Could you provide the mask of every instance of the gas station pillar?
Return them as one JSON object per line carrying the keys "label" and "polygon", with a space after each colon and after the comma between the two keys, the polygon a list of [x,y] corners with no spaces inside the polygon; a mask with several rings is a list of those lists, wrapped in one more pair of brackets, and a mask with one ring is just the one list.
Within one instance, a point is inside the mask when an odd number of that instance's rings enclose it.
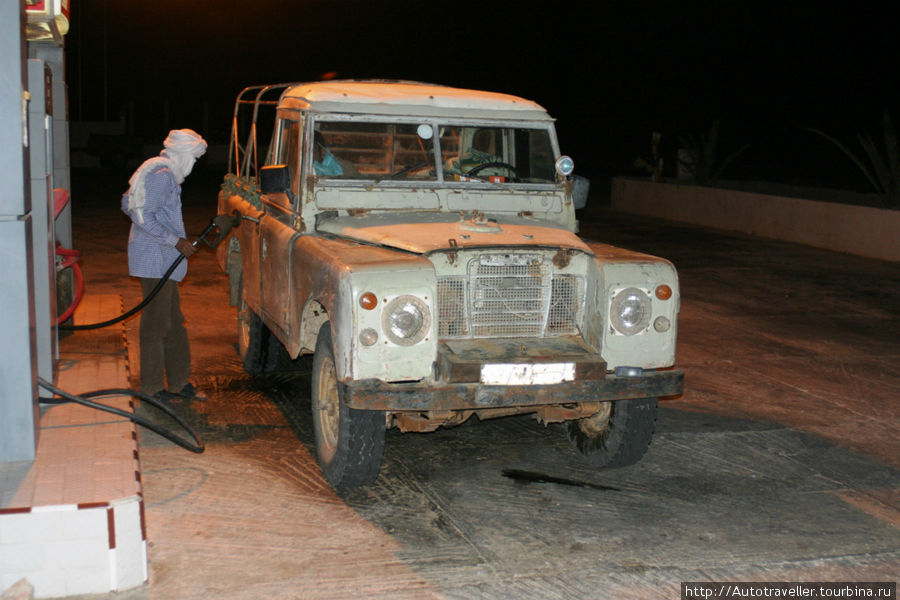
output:
{"label": "gas station pillar", "polygon": [[32,223],[28,155],[29,132],[27,119],[28,101],[25,69],[24,4],[21,0],[0,0],[0,183],[0,253],[4,266],[0,280],[0,392],[0,462],[33,460],[35,456],[39,407],[37,388],[37,370],[32,242]]}

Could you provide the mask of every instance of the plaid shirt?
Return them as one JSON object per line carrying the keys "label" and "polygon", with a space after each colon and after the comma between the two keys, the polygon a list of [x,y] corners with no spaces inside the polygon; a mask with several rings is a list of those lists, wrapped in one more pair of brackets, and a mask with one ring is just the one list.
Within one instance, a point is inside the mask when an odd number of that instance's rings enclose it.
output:
{"label": "plaid shirt", "polygon": [[[143,278],[162,278],[165,272],[180,255],[175,246],[179,239],[186,237],[182,214],[181,188],[168,168],[161,166],[151,171],[147,176],[145,182],[146,197],[143,209],[143,225],[133,221],[128,243],[128,262],[130,275]],[[181,281],[187,273],[187,261],[182,261],[172,274],[171,279],[175,281]]]}

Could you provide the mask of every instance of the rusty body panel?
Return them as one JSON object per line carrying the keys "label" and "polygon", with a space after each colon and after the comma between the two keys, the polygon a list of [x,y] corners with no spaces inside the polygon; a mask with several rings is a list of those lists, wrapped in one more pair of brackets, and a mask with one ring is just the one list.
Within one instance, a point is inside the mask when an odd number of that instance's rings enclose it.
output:
{"label": "rusty body panel", "polygon": [[497,408],[445,411],[408,411],[388,413],[390,426],[396,427],[403,432],[427,432],[434,431],[441,427],[452,427],[462,424],[474,415],[481,421],[523,414],[532,414],[539,422],[546,424],[590,417],[599,413],[606,407],[610,406],[610,402],[580,402],[573,404],[561,404]]}
{"label": "rusty body panel", "polygon": [[[256,223],[248,223],[233,230],[228,244],[220,244],[219,262],[230,274],[232,281],[232,286],[239,289],[250,306],[259,307],[260,280],[259,263],[259,257],[255,251],[258,246],[259,234],[259,229]],[[247,215],[257,219],[263,216],[263,212],[238,195],[230,195],[222,191],[219,196],[219,214],[231,214],[236,211],[243,215]]]}
{"label": "rusty body panel", "polygon": [[291,213],[276,208],[268,207],[269,214],[261,219],[259,227],[259,267],[261,279],[261,285],[259,314],[277,337],[290,338],[294,320],[291,309],[294,289],[293,281],[294,269],[291,250],[295,241],[301,234],[289,224]]}
{"label": "rusty body panel", "polygon": [[452,383],[478,383],[481,376],[481,366],[487,363],[522,364],[565,361],[574,363],[575,379],[586,379],[595,380],[605,378],[607,366],[598,353],[578,337],[564,337],[560,338],[511,338],[460,340],[446,341],[439,347],[437,363],[439,378]]}
{"label": "rusty body panel", "polygon": [[654,264],[663,262],[669,264],[668,262],[658,257],[611,245],[588,241],[586,245],[597,260],[601,262],[630,263],[642,263]]}
{"label": "rusty body panel", "polygon": [[345,386],[344,399],[348,406],[359,409],[393,411],[450,411],[510,408],[527,409],[519,412],[536,412],[541,405],[562,405],[630,399],[676,396],[682,393],[684,372],[680,370],[646,371],[642,377],[618,377],[609,373],[599,380],[583,380],[552,385],[489,386],[478,383],[392,384],[376,381],[357,381]]}
{"label": "rusty body panel", "polygon": [[371,246],[348,240],[304,234],[294,237],[290,251],[291,273],[290,291],[281,290],[283,304],[295,318],[293,328],[283,336],[278,332],[274,332],[292,357],[313,351],[318,328],[323,321],[311,312],[319,305],[324,309],[337,348],[335,360],[339,378],[350,378],[360,365],[361,359],[355,351],[357,347],[355,316],[358,311],[356,286],[382,281],[388,276],[399,282],[406,276],[414,280],[423,280],[419,272],[432,273],[431,263],[423,257],[390,249]]}
{"label": "rusty body panel", "polygon": [[397,214],[328,219],[319,224],[319,230],[351,239],[386,246],[417,253],[426,253],[449,249],[461,249],[471,247],[494,247],[501,246],[562,248],[591,253],[590,248],[572,232],[552,223],[517,217],[498,217],[490,222],[462,218],[458,215],[444,213],[432,214],[414,214],[403,213]]}

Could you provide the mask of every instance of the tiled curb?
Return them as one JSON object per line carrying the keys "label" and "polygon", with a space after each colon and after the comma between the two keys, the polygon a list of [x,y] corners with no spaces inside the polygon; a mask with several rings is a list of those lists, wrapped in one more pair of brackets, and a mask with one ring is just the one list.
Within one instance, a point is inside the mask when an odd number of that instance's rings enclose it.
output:
{"label": "tiled curb", "polygon": [[[123,590],[143,584],[148,578],[146,526],[135,424],[127,420],[72,403],[50,407],[41,417],[37,455],[33,463],[16,463],[18,476],[1,478],[5,488],[0,496],[0,592],[25,577],[33,587],[36,599]],[[58,387],[76,394],[99,389],[128,388],[128,366],[123,325],[100,330],[76,333],[61,341]],[[85,297],[75,319],[80,323],[100,322],[121,313],[122,301],[116,294]],[[123,395],[102,399],[103,403],[134,413],[133,401]]]}

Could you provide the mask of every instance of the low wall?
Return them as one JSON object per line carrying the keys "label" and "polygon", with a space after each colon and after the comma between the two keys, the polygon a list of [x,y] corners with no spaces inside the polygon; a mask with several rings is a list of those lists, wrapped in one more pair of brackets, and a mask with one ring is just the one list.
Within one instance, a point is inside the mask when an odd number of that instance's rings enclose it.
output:
{"label": "low wall", "polygon": [[900,211],[707,187],[613,177],[611,187],[611,206],[614,210],[714,228],[734,231],[884,260],[900,261]]}

